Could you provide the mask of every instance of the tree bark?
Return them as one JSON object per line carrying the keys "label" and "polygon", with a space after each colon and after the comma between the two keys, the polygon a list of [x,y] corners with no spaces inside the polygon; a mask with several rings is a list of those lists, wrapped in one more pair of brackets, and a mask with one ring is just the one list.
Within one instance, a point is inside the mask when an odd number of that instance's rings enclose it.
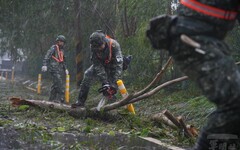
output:
{"label": "tree bark", "polygon": [[100,119],[109,121],[110,120],[115,120],[120,118],[121,116],[120,114],[115,111],[111,111],[111,113],[105,112],[106,113],[101,113],[95,109],[91,110],[88,110],[84,108],[76,108],[72,109],[71,106],[54,102],[42,100],[29,100],[21,99],[17,97],[13,97],[9,99],[12,103],[12,107],[17,107],[23,105],[27,105],[40,108],[41,109],[50,109],[56,111],[62,112],[66,112],[71,116],[75,117],[76,118],[84,118],[88,117],[95,118],[100,118]]}
{"label": "tree bark", "polygon": [[75,58],[77,70],[76,77],[77,86],[79,86],[83,78],[84,70],[84,59],[86,54],[84,52],[82,48],[82,40],[81,19],[81,0],[76,0],[75,2],[74,0],[75,6],[75,12],[76,18],[75,23],[75,27],[76,35],[75,33],[76,49],[76,56]]}

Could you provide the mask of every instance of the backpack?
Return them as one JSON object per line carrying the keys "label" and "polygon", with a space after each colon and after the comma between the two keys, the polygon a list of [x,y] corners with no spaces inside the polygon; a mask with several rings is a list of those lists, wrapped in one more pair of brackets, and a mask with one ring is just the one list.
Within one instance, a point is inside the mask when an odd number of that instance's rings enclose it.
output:
{"label": "backpack", "polygon": [[130,64],[132,59],[132,55],[127,55],[129,56],[123,56],[123,71],[128,69],[128,68]]}

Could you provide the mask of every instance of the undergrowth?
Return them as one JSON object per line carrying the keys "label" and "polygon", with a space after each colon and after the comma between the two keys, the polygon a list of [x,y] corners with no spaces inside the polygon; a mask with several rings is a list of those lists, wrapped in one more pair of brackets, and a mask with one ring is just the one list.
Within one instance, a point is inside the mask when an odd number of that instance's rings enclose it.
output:
{"label": "undergrowth", "polygon": [[[176,116],[183,116],[187,124],[192,124],[200,130],[206,121],[209,114],[214,110],[214,106],[210,103],[208,101],[194,85],[188,85],[190,86],[184,89],[179,88],[162,90],[158,93],[148,98],[133,104],[137,115],[130,114],[125,107],[119,108],[118,112],[122,117],[117,120],[109,122],[97,119],[90,118],[80,119],[76,119],[70,116],[66,113],[60,113],[55,111],[38,109],[25,105],[17,108],[11,107],[9,103],[6,103],[7,99],[2,98],[1,101],[5,101],[0,104],[0,126],[3,127],[12,126],[19,129],[35,130],[37,131],[41,130],[47,133],[66,132],[90,134],[103,134],[114,135],[118,133],[122,133],[134,136],[149,136],[174,145],[187,146],[192,146],[196,139],[188,139],[182,135],[181,131],[173,130],[165,125],[155,123],[150,120],[150,116],[154,114],[159,113],[166,109]],[[99,101],[100,96],[97,90],[100,85],[96,85],[91,88],[88,100],[85,104],[89,107],[96,106]],[[31,97],[43,98],[47,99],[48,95],[42,96],[32,93]],[[71,96],[71,103],[75,102],[77,92]],[[42,138],[49,138],[48,133]],[[130,87],[129,91],[137,90]],[[28,92],[22,89],[18,92]],[[13,91],[16,95],[18,91]],[[120,100],[121,96],[117,95]]]}

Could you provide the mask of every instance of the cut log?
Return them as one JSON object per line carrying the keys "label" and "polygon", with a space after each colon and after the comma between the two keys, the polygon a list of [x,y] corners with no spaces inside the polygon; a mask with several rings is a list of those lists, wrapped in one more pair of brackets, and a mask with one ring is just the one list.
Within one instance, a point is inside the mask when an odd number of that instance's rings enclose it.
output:
{"label": "cut log", "polygon": [[171,122],[179,128],[181,128],[181,126],[179,122],[168,110],[164,110],[163,113],[170,121],[173,121]]}
{"label": "cut log", "polygon": [[192,137],[197,137],[198,136],[198,132],[196,128],[192,125],[187,125],[187,130],[194,136]]}
{"label": "cut log", "polygon": [[156,114],[151,117],[152,120],[158,122],[163,123],[168,126],[174,129],[177,129],[184,132],[184,135],[189,138],[192,138],[198,136],[198,132],[196,128],[192,125],[186,125],[182,117],[181,116],[179,117],[173,117],[175,116],[168,111],[169,110],[165,110],[161,113]]}
{"label": "cut log", "polygon": [[194,137],[192,133],[191,134],[189,130],[188,130],[186,125],[185,122],[184,122],[182,117],[179,118],[179,122],[180,124],[182,129],[183,129],[185,136],[190,137],[188,138],[193,138]]}
{"label": "cut log", "polygon": [[151,118],[151,120],[155,122],[162,123],[174,129],[175,129],[179,128],[170,120],[162,113],[160,113],[153,115]]}

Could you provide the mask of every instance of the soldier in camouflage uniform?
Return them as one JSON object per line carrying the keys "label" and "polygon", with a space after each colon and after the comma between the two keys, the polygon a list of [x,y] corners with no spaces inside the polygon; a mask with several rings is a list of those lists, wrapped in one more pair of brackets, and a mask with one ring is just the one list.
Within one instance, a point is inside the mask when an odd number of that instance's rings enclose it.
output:
{"label": "soldier in camouflage uniform", "polygon": [[240,149],[239,145],[240,129],[240,73],[230,53],[229,47],[225,43],[223,40],[229,30],[233,28],[238,17],[239,19],[240,0],[181,0],[177,16],[162,15],[152,19],[150,23],[150,27],[147,32],[147,35],[151,42],[152,46],[156,49],[164,49],[169,51],[170,55],[172,55],[176,63],[186,75],[194,81],[195,81],[208,99],[216,105],[216,111],[212,113],[202,131],[194,148],[196,150],[221,149]]}
{"label": "soldier in camouflage uniform", "polygon": [[107,37],[104,33],[100,31],[95,31],[97,32],[92,33],[90,37],[90,41],[91,57],[92,65],[85,71],[83,79],[80,86],[80,90],[78,98],[75,104],[72,104],[72,108],[80,107],[84,107],[84,105],[88,95],[89,89],[93,80],[97,77],[100,81],[102,83],[102,87],[107,87],[112,90],[114,90],[113,93],[117,93],[116,92],[117,87],[116,82],[120,77],[122,73],[123,65],[123,58],[121,50],[119,43],[115,40]]}
{"label": "soldier in camouflage uniform", "polygon": [[63,77],[64,71],[67,75],[68,73],[68,71],[66,67],[64,52],[63,48],[66,41],[66,39],[63,35],[59,35],[55,40],[56,44],[51,46],[51,47],[47,52],[43,60],[43,62],[42,71],[44,72],[48,70],[49,70],[50,73],[52,78],[52,83],[49,100],[52,101],[57,100],[61,102],[62,103],[64,103],[64,94]]}

